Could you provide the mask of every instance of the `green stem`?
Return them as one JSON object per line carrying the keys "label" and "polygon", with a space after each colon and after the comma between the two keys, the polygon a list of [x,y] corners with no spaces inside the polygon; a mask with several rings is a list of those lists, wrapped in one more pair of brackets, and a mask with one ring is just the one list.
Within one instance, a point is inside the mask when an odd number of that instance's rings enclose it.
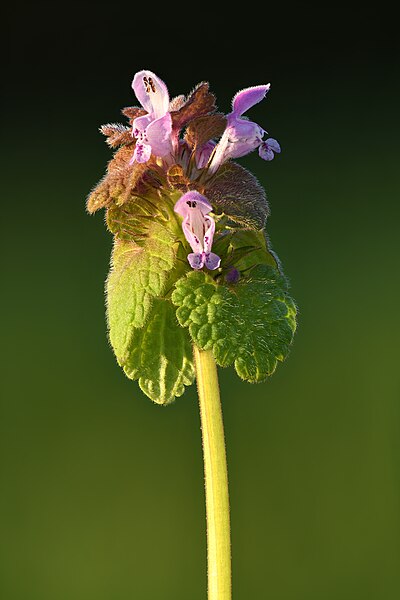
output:
{"label": "green stem", "polygon": [[229,502],[227,468],[223,424],[216,364],[211,351],[201,351],[194,345],[194,353],[200,410],[203,446],[205,481],[207,525],[208,588],[208,600],[231,600],[231,555]]}

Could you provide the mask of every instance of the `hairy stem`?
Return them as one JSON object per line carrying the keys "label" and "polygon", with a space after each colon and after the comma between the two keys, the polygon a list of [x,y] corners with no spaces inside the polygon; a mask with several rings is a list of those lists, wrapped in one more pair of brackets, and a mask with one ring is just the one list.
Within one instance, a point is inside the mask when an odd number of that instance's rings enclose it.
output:
{"label": "hairy stem", "polygon": [[201,351],[194,345],[194,353],[200,410],[203,446],[206,500],[207,530],[208,584],[208,600],[231,600],[231,555],[229,502],[227,468],[223,424],[216,364],[211,351]]}

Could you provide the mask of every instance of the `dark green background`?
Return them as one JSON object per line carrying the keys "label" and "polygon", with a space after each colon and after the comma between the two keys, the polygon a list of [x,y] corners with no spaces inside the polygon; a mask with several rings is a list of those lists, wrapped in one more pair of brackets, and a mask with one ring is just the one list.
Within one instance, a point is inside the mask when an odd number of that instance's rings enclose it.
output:
{"label": "dark green background", "polygon": [[244,385],[230,369],[220,372],[229,466],[232,522],[234,599],[290,600],[394,600],[400,596],[399,307],[399,182],[397,66],[393,36],[375,12],[332,14],[267,14],[232,10],[217,16],[210,6],[198,6],[198,14],[185,15],[185,7],[119,6],[76,10],[19,4],[4,31],[10,33],[6,54],[2,166],[2,318],[0,554],[0,597],[5,600],[198,600],[206,598],[206,541],[200,428],[194,387],[168,409],[153,405],[117,367],[106,337],[103,288],[112,244],[100,214],[90,218],[84,211],[85,195],[102,175],[111,155],[97,129],[102,123],[120,120],[119,108],[136,102],[129,85],[136,70],[149,67],[168,83],[171,95],[188,92],[199,80],[209,80],[223,111],[228,111],[230,99],[239,88],[272,81],[268,100],[253,109],[251,116],[282,143],[283,154],[270,164],[251,156],[240,161],[254,172],[267,189],[272,210],[267,231],[289,277],[300,312],[298,333],[289,359],[266,385]]}

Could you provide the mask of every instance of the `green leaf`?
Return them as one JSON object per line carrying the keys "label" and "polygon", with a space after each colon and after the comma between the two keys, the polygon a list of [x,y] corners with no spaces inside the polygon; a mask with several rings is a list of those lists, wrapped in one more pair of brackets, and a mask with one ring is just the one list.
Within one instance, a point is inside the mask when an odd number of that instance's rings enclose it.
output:
{"label": "green leaf", "polygon": [[110,206],[107,211],[106,219],[108,228],[118,239],[125,240],[130,240],[137,243],[142,241],[149,234],[148,230],[155,220],[167,220],[168,216],[167,210],[168,206],[165,202],[156,202],[146,198],[133,197],[130,201],[122,205],[115,204]]}
{"label": "green leaf", "polygon": [[227,366],[233,363],[239,376],[248,382],[261,382],[273,373],[279,361],[283,361],[289,351],[296,325],[296,307],[288,294],[286,281],[273,266],[263,265],[254,268],[249,277],[241,279],[238,283],[229,287],[219,284],[204,272],[191,272],[177,282],[175,290],[172,295],[172,301],[177,307],[177,317],[180,324],[188,329],[193,340],[202,350],[211,349],[219,366]]}
{"label": "green leaf", "polygon": [[128,347],[123,360],[120,363],[128,377],[134,380],[138,379],[140,388],[150,399],[159,404],[167,404],[183,394],[186,386],[191,385],[194,379],[194,368],[192,358],[192,347],[187,331],[178,325],[175,314],[175,309],[169,300],[156,299],[146,324],[140,329],[132,328]]}
{"label": "green leaf", "polygon": [[244,273],[250,269],[258,265],[269,265],[277,269],[279,267],[277,258],[268,247],[268,243],[263,230],[239,229],[230,232],[217,238],[213,245],[213,251],[220,256],[224,257],[223,265],[228,269],[234,266],[239,272]]}
{"label": "green leaf", "polygon": [[142,247],[131,241],[116,239],[112,256],[112,267],[106,284],[107,302],[107,311],[110,340],[118,360],[122,365],[128,351],[133,328],[143,326],[148,318],[153,299],[162,295],[166,287],[169,275],[174,266],[176,250],[175,237],[168,229],[157,222],[152,222],[148,228],[148,235]]}

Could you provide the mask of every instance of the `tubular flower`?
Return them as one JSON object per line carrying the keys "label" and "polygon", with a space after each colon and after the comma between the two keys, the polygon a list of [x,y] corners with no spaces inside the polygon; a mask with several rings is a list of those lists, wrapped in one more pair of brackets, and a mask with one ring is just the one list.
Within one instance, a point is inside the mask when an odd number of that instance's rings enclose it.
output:
{"label": "tubular flower", "polygon": [[146,163],[152,154],[158,157],[164,157],[173,152],[173,146],[171,138],[172,128],[172,121],[170,113],[168,112],[169,104],[169,97],[168,90],[164,82],[153,73],[147,70],[137,72],[131,84],[136,96],[147,114],[134,119],[132,126],[132,134],[137,140],[133,156],[130,162]]}
{"label": "tubular flower", "polygon": [[257,124],[242,116],[250,108],[261,101],[270,89],[270,84],[247,88],[237,93],[234,97],[232,103],[232,112],[227,115],[227,126],[223,135],[216,148],[209,167],[210,172],[214,173],[222,163],[229,159],[242,157],[259,147],[259,156],[265,160],[272,160],[274,156],[273,152],[280,152],[280,147],[278,142],[271,137],[265,142],[262,141],[266,131]]}
{"label": "tubular flower", "polygon": [[184,234],[194,253],[189,253],[187,258],[192,268],[197,270],[202,269],[205,265],[209,270],[214,270],[218,268],[220,264],[220,257],[211,252],[215,227],[214,219],[207,214],[213,209],[208,200],[197,191],[189,191],[182,196],[177,202],[174,207],[175,212],[183,217],[182,227]]}
{"label": "tubular flower", "polygon": [[196,154],[196,164],[198,169],[204,168],[207,164],[217,144],[212,140],[210,140],[199,149]]}

